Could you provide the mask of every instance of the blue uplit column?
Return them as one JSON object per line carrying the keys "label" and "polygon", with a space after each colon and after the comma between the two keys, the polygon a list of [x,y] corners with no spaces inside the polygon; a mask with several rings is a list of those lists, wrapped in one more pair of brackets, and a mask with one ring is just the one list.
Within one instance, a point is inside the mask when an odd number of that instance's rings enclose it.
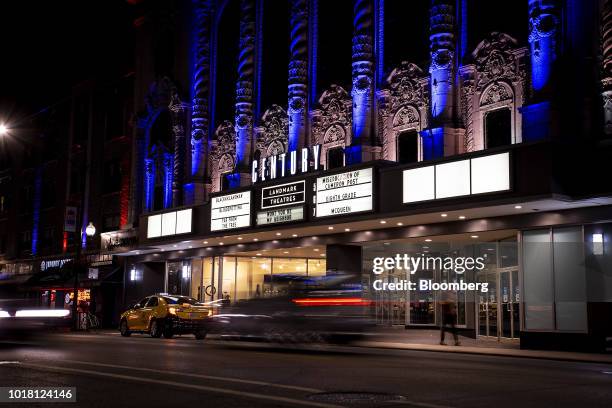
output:
{"label": "blue uplit column", "polygon": [[155,166],[153,158],[147,158],[143,160],[145,164],[144,167],[144,209],[147,213],[153,209],[154,192],[155,186]]}
{"label": "blue uplit column", "polygon": [[309,7],[308,14],[309,30],[308,65],[309,69],[308,74],[308,106],[315,106],[318,98],[317,87],[318,51],[318,0],[309,0]]}
{"label": "blue uplit column", "polygon": [[382,88],[385,80],[384,52],[385,40],[385,5],[384,0],[375,0],[376,19],[375,22],[375,48],[376,68],[375,72],[377,89]]}
{"label": "blue uplit column", "polygon": [[[241,0],[240,21],[240,31],[238,65],[238,79],[236,85],[235,121],[236,139],[236,171],[233,177],[233,185],[248,185],[250,181],[250,147],[253,134],[253,102],[254,68],[255,34],[255,0]],[[235,179],[239,177],[239,182]]]}
{"label": "blue uplit column", "polygon": [[454,67],[455,57],[455,20],[454,1],[444,0],[432,0],[430,19],[430,48],[431,64],[429,70],[431,77],[431,111],[432,119],[436,124],[443,125],[451,123],[453,118]]}
{"label": "blue uplit column", "polygon": [[40,216],[42,196],[42,167],[38,166],[36,169],[33,188],[33,197],[32,220],[31,243],[31,248],[32,256],[36,256],[38,253],[39,233],[40,225]]}
{"label": "blue uplit column", "polygon": [[173,205],[173,180],[174,176],[173,155],[170,153],[164,153],[163,156],[163,205],[164,209],[171,208]]}
{"label": "blue uplit column", "polygon": [[538,93],[544,90],[551,84],[551,77],[553,69],[553,65],[557,57],[557,38],[556,38],[558,23],[556,2],[553,0],[529,0],[529,34],[528,41],[530,46],[531,58],[531,81],[534,92]]}
{"label": "blue uplit column", "polygon": [[456,100],[455,96],[456,86],[456,29],[455,0],[432,0],[430,12],[430,54],[431,62],[429,66],[431,94],[431,127],[421,133],[423,149],[423,158],[426,160],[454,154],[456,150],[456,144],[458,129],[455,128],[456,118]]}
{"label": "blue uplit column", "polygon": [[556,0],[528,0],[529,32],[528,40],[530,48],[531,66],[531,77],[532,93],[529,103],[523,106],[521,110],[523,117],[523,141],[529,141],[547,138],[551,135],[551,127],[552,121],[551,116],[552,76],[558,52],[559,18],[558,19],[559,8]]}
{"label": "blue uplit column", "polygon": [[209,105],[210,83],[210,49],[212,16],[212,9],[210,0],[194,0],[194,8],[195,16],[193,37],[193,64],[191,130],[191,183],[185,186],[185,202],[189,204],[196,204],[204,202],[211,186],[210,181],[206,179],[209,147]]}
{"label": "blue uplit column", "polygon": [[308,43],[309,39],[308,28],[308,0],[291,0],[290,7],[290,56],[288,78],[288,108],[289,124],[288,147],[289,151],[299,150],[306,145],[307,110],[308,70]]}
{"label": "blue uplit column", "polygon": [[171,187],[172,191],[171,207],[175,207],[183,205],[184,201],[183,192],[183,185],[185,181],[185,153],[186,148],[185,131],[187,105],[178,100],[173,100],[169,107],[172,122],[174,138],[174,149],[172,183]]}
{"label": "blue uplit column", "polygon": [[352,164],[372,159],[373,98],[374,92],[374,86],[373,35],[373,7],[372,0],[354,0],[352,54],[352,76],[353,124],[351,145],[346,150],[346,164]]}

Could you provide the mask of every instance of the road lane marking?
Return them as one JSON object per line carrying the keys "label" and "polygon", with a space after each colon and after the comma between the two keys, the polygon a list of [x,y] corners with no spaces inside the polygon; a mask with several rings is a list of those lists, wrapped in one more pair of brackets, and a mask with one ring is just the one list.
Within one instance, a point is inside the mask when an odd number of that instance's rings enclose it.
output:
{"label": "road lane marking", "polygon": [[235,378],[198,374],[186,373],[182,372],[148,368],[102,363],[62,359],[62,362],[67,363],[88,365],[111,368],[125,369],[138,371],[151,372],[166,375],[170,374],[196,378],[215,380],[228,382],[232,382],[281,388],[307,392],[314,393],[324,392],[323,390],[312,388],[288,385],[271,383],[262,381],[241,379]]}
{"label": "road lane marking", "polygon": [[342,406],[330,404],[312,402],[308,401],[285,397],[267,395],[251,392],[246,392],[224,388],[219,388],[193,384],[188,384],[171,381],[146,378],[88,370],[63,367],[57,367],[31,363],[20,362],[14,365],[21,367],[26,367],[43,370],[82,374],[139,382],[156,384],[216,393],[232,395],[242,397],[267,400],[295,405],[299,405],[324,408],[342,408]]}

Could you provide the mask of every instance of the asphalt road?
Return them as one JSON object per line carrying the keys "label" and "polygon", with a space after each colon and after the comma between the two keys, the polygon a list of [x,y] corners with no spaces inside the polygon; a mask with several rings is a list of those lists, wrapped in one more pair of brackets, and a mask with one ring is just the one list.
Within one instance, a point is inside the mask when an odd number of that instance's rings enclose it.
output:
{"label": "asphalt road", "polygon": [[197,341],[190,336],[171,339],[155,339],[138,335],[127,338],[109,334],[62,334],[39,340],[36,344],[0,343],[0,386],[77,387],[77,403],[49,404],[16,403],[11,406],[119,407],[124,406],[153,407],[266,407],[399,406],[433,408],[452,407],[514,407],[612,407],[612,366],[597,364],[430,352],[363,349],[348,347],[312,347],[308,349],[284,349],[262,344],[242,344],[214,341]]}

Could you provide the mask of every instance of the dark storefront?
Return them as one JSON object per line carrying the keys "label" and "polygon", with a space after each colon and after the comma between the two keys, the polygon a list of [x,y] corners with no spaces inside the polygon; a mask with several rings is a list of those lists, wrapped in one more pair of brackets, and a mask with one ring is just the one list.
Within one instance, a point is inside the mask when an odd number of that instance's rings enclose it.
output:
{"label": "dark storefront", "polygon": [[115,327],[118,323],[119,306],[121,301],[123,268],[119,263],[119,259],[107,254],[91,254],[86,256],[86,263],[75,264],[73,257],[61,258],[41,259],[34,264],[32,269],[33,273],[21,288],[28,298],[36,301],[38,305],[45,308],[70,310],[74,299],[75,271],[78,275],[78,311],[81,315],[90,314],[91,325],[97,323],[97,327]]}

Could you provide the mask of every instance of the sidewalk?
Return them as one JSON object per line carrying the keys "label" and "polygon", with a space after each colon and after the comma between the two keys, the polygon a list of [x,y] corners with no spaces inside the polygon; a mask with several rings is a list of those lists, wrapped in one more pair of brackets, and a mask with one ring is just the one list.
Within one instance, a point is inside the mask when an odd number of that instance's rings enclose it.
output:
{"label": "sidewalk", "polygon": [[597,363],[612,364],[612,354],[606,354],[562,351],[542,350],[530,350],[520,349],[519,340],[476,339],[460,336],[460,346],[453,346],[452,335],[446,335],[446,345],[439,345],[440,334],[438,330],[406,330],[402,328],[386,329],[382,331],[371,340],[358,342],[354,345],[361,347],[439,352],[488,355],[492,356],[515,357]]}

